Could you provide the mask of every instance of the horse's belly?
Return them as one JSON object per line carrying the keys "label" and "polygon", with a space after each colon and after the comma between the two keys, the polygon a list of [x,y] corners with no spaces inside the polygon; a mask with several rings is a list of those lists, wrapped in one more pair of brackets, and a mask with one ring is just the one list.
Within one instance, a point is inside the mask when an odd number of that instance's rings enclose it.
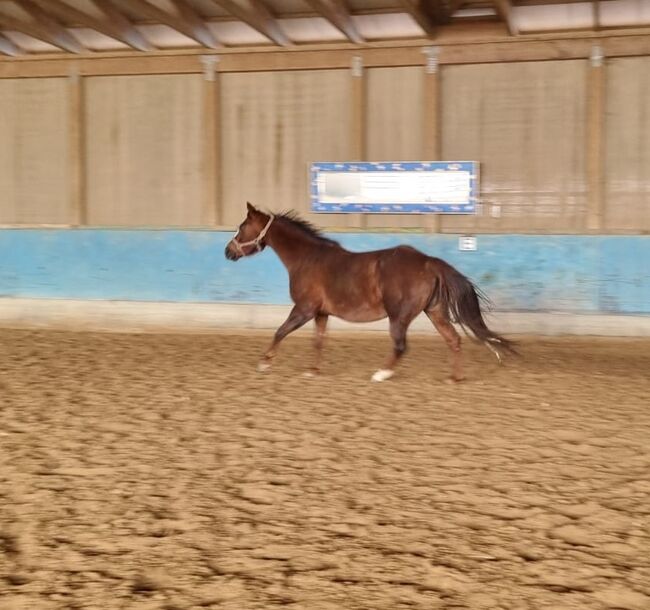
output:
{"label": "horse's belly", "polygon": [[325,309],[330,314],[349,322],[371,322],[385,318],[387,314],[382,304],[378,303],[355,303],[351,304],[345,303],[328,303]]}
{"label": "horse's belly", "polygon": [[333,314],[348,322],[357,323],[374,322],[385,318],[388,314],[384,311],[380,312],[376,311],[363,312],[356,311],[352,312],[348,312],[341,315],[339,314]]}
{"label": "horse's belly", "polygon": [[351,269],[348,273],[341,275],[334,274],[324,283],[323,298],[324,309],[330,314],[350,322],[370,322],[385,318],[387,314],[384,307],[381,291],[373,268],[368,269],[364,267],[359,270]]}

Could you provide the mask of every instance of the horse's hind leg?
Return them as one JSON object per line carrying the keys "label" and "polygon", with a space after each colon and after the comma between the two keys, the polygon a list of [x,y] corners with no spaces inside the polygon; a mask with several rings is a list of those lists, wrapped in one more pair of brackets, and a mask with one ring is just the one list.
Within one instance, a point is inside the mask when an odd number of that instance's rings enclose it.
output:
{"label": "horse's hind leg", "polygon": [[287,319],[278,329],[275,334],[272,342],[262,358],[258,365],[258,371],[262,372],[268,370],[271,366],[271,362],[275,356],[278,345],[287,335],[301,327],[314,317],[312,313],[308,314],[295,307],[291,311]]}
{"label": "horse's hind leg", "polygon": [[324,314],[317,314],[315,318],[315,331],[314,340],[315,356],[314,363],[310,372],[306,373],[309,376],[318,375],[320,372],[320,365],[322,357],[322,352],[328,320],[328,315]]}
{"label": "horse's hind leg", "polygon": [[407,348],[406,336],[408,327],[413,318],[402,319],[404,318],[390,318],[390,335],[393,341],[393,350],[386,362],[383,368],[376,371],[371,378],[373,382],[380,382],[391,378],[394,374],[394,368],[405,352]]}
{"label": "horse's hind leg", "polygon": [[448,317],[439,310],[435,309],[430,311],[425,311],[426,314],[445,341],[452,353],[452,374],[450,380],[453,382],[458,382],[464,380],[463,373],[461,347],[461,337],[449,320]]}

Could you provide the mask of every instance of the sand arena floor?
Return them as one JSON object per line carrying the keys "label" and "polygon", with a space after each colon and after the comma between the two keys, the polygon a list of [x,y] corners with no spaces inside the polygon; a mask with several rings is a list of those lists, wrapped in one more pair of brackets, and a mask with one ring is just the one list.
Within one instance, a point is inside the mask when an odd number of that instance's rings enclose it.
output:
{"label": "sand arena floor", "polygon": [[523,359],[499,368],[489,351],[466,342],[467,382],[453,387],[442,382],[449,372],[447,349],[437,338],[416,337],[397,377],[381,385],[368,382],[390,345],[387,335],[332,335],[326,348],[323,376],[309,381],[299,376],[312,356],[309,335],[287,338],[271,375],[257,375],[254,366],[271,333],[154,336],[0,330],[0,606],[1,610],[82,609],[187,610],[192,609],[249,610],[284,607],[294,610],[397,610],[402,608],[491,610],[650,609],[650,340],[522,339]]}

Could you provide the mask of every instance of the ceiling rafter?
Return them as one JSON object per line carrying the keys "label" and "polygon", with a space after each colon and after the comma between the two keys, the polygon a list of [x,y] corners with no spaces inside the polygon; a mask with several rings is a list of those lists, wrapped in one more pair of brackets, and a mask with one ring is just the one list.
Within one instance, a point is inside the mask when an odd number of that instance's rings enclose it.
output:
{"label": "ceiling rafter", "polygon": [[140,46],[137,45],[135,40],[123,35],[123,31],[119,28],[115,27],[112,23],[98,19],[60,0],[32,0],[45,10],[49,10],[68,22],[77,25],[94,30],[104,35],[119,41],[133,48],[140,50],[150,50],[152,46],[147,44]]}
{"label": "ceiling rafter", "polygon": [[449,5],[449,15],[452,16],[459,10],[463,7],[467,0],[450,0]]}
{"label": "ceiling rafter", "polygon": [[511,0],[493,0],[496,11],[499,16],[505,23],[508,31],[511,36],[516,36],[519,34],[517,26],[514,20],[513,10]]}
{"label": "ceiling rafter", "polygon": [[217,48],[219,43],[205,21],[187,0],[171,0],[180,15],[194,30],[197,36],[201,38],[197,41],[207,47]]}
{"label": "ceiling rafter", "polygon": [[442,0],[400,0],[402,5],[428,36],[433,36],[440,25],[448,24],[450,20],[450,10],[449,3]]}
{"label": "ceiling rafter", "polygon": [[95,5],[103,12],[112,30],[119,34],[120,40],[133,47],[143,51],[150,51],[154,49],[153,45],[149,42],[122,12],[118,8],[112,0],[92,0]]}
{"label": "ceiling rafter", "polygon": [[[0,29],[9,30],[19,32],[42,42],[55,46],[60,49],[65,51],[69,50],[62,44],[53,40],[49,32],[44,28],[36,24],[28,23],[3,14],[0,17]],[[81,51],[73,51],[77,53]]]}
{"label": "ceiling rafter", "polygon": [[214,49],[218,48],[219,44],[213,35],[211,31],[189,4],[179,0],[173,2],[180,14],[177,15],[172,14],[144,0],[130,0],[131,6],[148,19],[166,25],[203,46]]}
{"label": "ceiling rafter", "polygon": [[319,14],[326,19],[347,37],[351,42],[363,44],[364,40],[355,25],[349,10],[343,0],[307,0],[310,6]]}
{"label": "ceiling rafter", "polygon": [[84,47],[58,22],[50,16],[31,0],[16,0],[16,2],[32,19],[27,21],[2,13],[0,17],[0,24],[3,28],[17,31],[71,53],[81,53],[85,51]]}
{"label": "ceiling rafter", "polygon": [[266,6],[259,0],[245,0],[247,7],[234,0],[211,0],[223,8],[233,16],[242,21],[268,38],[280,46],[290,46],[293,44],[281,29],[276,19]]}
{"label": "ceiling rafter", "polygon": [[42,27],[48,32],[58,47],[74,53],[80,53],[87,50],[81,44],[58,20],[53,17],[37,3],[32,0],[14,0],[22,8]]}
{"label": "ceiling rafter", "polygon": [[[220,47],[219,32],[228,38],[228,46],[247,48],[258,42],[249,30],[254,29],[278,46],[294,45],[285,31],[285,19],[303,19],[321,23],[293,23],[291,31],[304,25],[305,36],[298,29],[298,40],[317,44],[342,40],[341,32],[352,44],[364,44],[359,16],[410,14],[419,27],[412,23],[396,37],[419,38],[422,34],[433,39],[450,21],[459,25],[449,30],[450,37],[466,28],[465,38],[492,36],[497,22],[499,34],[522,37],[589,31],[599,35],[611,31],[638,29],[644,25],[640,18],[616,27],[603,23],[602,0],[368,0],[355,11],[348,0],[305,0],[299,13],[279,0],[201,0],[225,8],[218,15],[209,17],[194,0],[63,0],[0,0],[0,56],[16,56],[41,50],[38,40],[68,52],[79,53],[95,49],[96,38],[90,37],[86,49],[82,30],[88,29],[142,51],[156,51],[159,39],[161,49],[177,47],[177,38],[170,34],[170,28],[191,39],[201,46],[214,49]],[[582,23],[577,15],[562,19],[565,9],[560,7],[567,4],[580,6],[579,15],[589,15],[588,23]],[[537,28],[535,11],[528,11],[525,21],[522,8],[530,6],[553,7],[544,10]],[[381,40],[392,40],[390,17],[382,22]],[[96,47],[117,52],[122,45],[100,40]],[[159,24],[169,26],[148,34],[144,28]]]}
{"label": "ceiling rafter", "polygon": [[0,33],[0,53],[10,56],[16,56],[20,54],[19,48],[7,37],[4,34]]}

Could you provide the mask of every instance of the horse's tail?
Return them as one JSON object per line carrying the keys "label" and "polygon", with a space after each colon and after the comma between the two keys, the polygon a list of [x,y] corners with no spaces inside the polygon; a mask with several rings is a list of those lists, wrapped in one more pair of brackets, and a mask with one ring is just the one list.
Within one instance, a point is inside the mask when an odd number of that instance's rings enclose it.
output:
{"label": "horse's tail", "polygon": [[437,290],[438,294],[434,294],[434,299],[451,318],[455,322],[460,325],[467,335],[467,327],[471,330],[473,334],[501,360],[501,355],[505,352],[517,354],[514,343],[488,328],[483,317],[481,306],[482,301],[486,307],[490,306],[489,299],[465,276],[453,267],[441,260]]}

